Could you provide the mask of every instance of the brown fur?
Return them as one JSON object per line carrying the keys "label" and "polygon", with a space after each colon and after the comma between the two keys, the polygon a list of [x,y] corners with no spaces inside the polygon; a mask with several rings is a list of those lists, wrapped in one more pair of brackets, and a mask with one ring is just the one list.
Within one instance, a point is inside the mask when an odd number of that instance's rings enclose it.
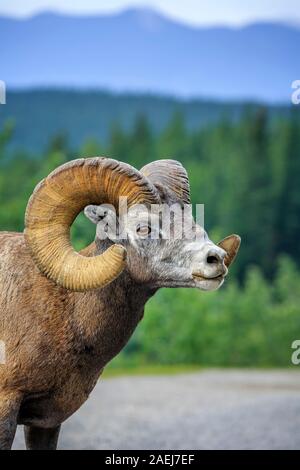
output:
{"label": "brown fur", "polygon": [[[113,274],[103,273],[103,263],[98,264],[98,270],[91,269],[92,278],[85,272],[84,267],[92,264],[89,258],[103,253],[109,248],[116,250],[116,246],[110,240],[102,241],[96,237],[96,242],[81,252],[86,258],[70,255],[81,261],[69,264],[68,275],[74,278],[70,287],[92,288],[114,279],[111,283],[101,288],[79,292],[66,289],[70,285],[64,277],[61,283],[61,272],[65,267],[64,249],[69,246],[69,233],[67,228],[73,219],[65,211],[67,203],[59,200],[62,189],[69,195],[71,183],[79,172],[84,183],[80,185],[83,196],[90,183],[90,169],[118,168],[128,176],[122,182],[124,193],[128,192],[128,177],[131,183],[131,196],[136,199],[171,203],[178,200],[181,204],[189,201],[189,186],[186,172],[178,162],[166,161],[156,162],[143,168],[147,178],[130,167],[115,161],[97,158],[72,162],[63,167],[64,171],[71,168],[71,173],[61,181],[56,190],[57,179],[62,169],[57,170],[38,186],[28,206],[26,218],[26,242],[23,234],[4,232],[0,233],[0,341],[6,345],[6,363],[0,365],[0,449],[10,449],[17,423],[24,424],[27,449],[55,449],[61,424],[85,402],[96,383],[104,367],[126,344],[142,316],[146,301],[161,287],[190,287],[211,290],[221,286],[227,273],[227,268],[234,258],[240,245],[240,238],[235,235],[228,237],[217,246],[204,236],[194,245],[193,239],[173,240],[149,240],[137,237],[132,245],[125,241],[127,256],[126,265],[123,255],[117,269]],[[47,265],[53,265],[53,256],[59,269],[54,277],[56,284],[41,273],[37,265],[45,275],[49,275]],[[101,218],[93,205],[85,208],[86,215],[97,224]],[[62,219],[68,219],[63,231],[64,239],[62,245],[60,238],[61,224],[55,224],[58,213]],[[115,198],[120,192],[120,179],[117,184],[108,185]],[[40,251],[40,239],[46,261],[45,267],[36,257]],[[75,198],[70,206],[82,208],[89,200],[79,201]],[[94,175],[93,189],[98,194],[99,179]],[[204,235],[204,230],[193,222],[192,233],[198,231]],[[48,195],[54,195],[51,206]],[[46,188],[43,198],[39,192]],[[51,214],[54,224],[48,223]],[[54,250],[49,250],[49,245],[56,246]],[[75,196],[79,194],[75,183]],[[133,214],[131,222],[137,221]],[[42,238],[39,230],[42,226]]]}
{"label": "brown fur", "polygon": [[[0,366],[0,403],[10,399],[11,407],[19,406],[18,423],[45,428],[53,428],[58,426],[81,406],[88,397],[104,367],[125,345],[143,314],[144,304],[153,292],[133,281],[128,272],[124,271],[118,279],[105,288],[82,293],[69,291],[58,286],[41,274],[31,258],[22,234],[2,232],[0,236],[0,337],[6,345],[6,364]],[[87,257],[99,252],[93,242],[84,252]]]}

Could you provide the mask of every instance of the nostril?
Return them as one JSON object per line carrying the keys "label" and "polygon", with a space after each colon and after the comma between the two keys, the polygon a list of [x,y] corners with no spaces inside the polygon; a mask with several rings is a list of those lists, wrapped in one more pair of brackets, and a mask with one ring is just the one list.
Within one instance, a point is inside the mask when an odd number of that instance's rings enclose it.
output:
{"label": "nostril", "polygon": [[207,258],[207,263],[210,264],[216,264],[220,262],[218,261],[220,261],[218,257],[214,255],[209,255]]}

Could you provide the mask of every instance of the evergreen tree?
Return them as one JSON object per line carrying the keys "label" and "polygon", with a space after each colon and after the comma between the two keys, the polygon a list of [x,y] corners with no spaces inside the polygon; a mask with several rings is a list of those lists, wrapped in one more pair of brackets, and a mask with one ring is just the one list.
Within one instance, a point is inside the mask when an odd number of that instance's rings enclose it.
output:
{"label": "evergreen tree", "polygon": [[174,113],[174,114],[169,124],[166,128],[162,133],[159,140],[158,145],[158,152],[161,158],[173,158],[178,160],[183,161],[188,157],[188,138],[185,126],[183,114],[179,111]]}
{"label": "evergreen tree", "polygon": [[99,142],[99,141],[94,138],[88,138],[84,143],[81,150],[80,154],[85,157],[89,157],[100,156],[104,154],[104,152],[103,148]]}
{"label": "evergreen tree", "polygon": [[296,116],[294,114],[285,127],[284,140],[284,146],[285,152],[283,156],[285,164],[282,179],[281,193],[278,198],[277,203],[276,224],[275,228],[276,232],[276,249],[277,255],[281,252],[287,253],[293,257],[299,264],[300,260],[300,246],[299,242],[300,224],[300,126]]}
{"label": "evergreen tree", "polygon": [[232,185],[236,187],[235,195],[236,199],[233,209],[235,213],[237,228],[237,232],[241,234],[244,247],[241,251],[240,265],[243,272],[246,265],[259,263],[267,274],[271,275],[274,268],[274,261],[272,257],[273,249],[273,235],[275,212],[272,196],[272,163],[269,152],[269,131],[267,111],[263,108],[252,117],[246,117],[241,128],[239,147],[239,157],[234,175],[232,179]]}
{"label": "evergreen tree", "polygon": [[129,153],[129,138],[126,136],[118,122],[114,122],[111,127],[109,144],[108,145],[108,156],[125,162],[129,162],[130,158]]}
{"label": "evergreen tree", "polygon": [[155,157],[153,142],[153,138],[149,124],[147,119],[145,115],[139,114],[136,119],[134,127],[133,132],[130,139],[130,163],[137,168],[141,168],[145,164],[156,158]]}

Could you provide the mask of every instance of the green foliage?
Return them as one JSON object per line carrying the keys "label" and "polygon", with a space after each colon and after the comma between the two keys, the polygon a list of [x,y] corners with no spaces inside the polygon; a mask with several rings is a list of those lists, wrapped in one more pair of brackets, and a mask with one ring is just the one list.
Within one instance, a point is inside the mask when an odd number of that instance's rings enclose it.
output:
{"label": "green foliage", "polygon": [[[75,155],[70,149],[67,137],[63,129],[58,130],[46,146],[47,150],[40,158],[23,150],[15,151],[13,157],[7,158],[7,148],[18,130],[18,123],[10,119],[0,132],[0,230],[22,231],[26,204],[35,185],[58,165],[79,156],[107,155],[130,163],[139,168],[151,160],[162,158],[178,158],[189,172],[193,203],[205,203],[205,226],[214,242],[233,232],[241,234],[242,245],[239,255],[231,270],[228,284],[217,293],[203,293],[192,290],[162,290],[149,302],[144,320],[125,350],[114,362],[116,366],[124,364],[209,365],[262,366],[268,365],[285,366],[290,364],[291,342],[300,336],[300,273],[300,247],[299,243],[300,223],[300,126],[298,116],[291,113],[275,123],[267,109],[250,109],[238,122],[225,119],[218,123],[191,131],[184,115],[178,108],[167,125],[159,132],[153,129],[145,115],[139,113],[132,121],[131,132],[117,121],[112,125],[108,141],[104,143],[93,137],[84,139]],[[96,228],[80,213],[71,231],[74,247],[81,249],[93,240]]]}
{"label": "green foliage", "polygon": [[204,293],[196,290],[180,289],[173,290],[167,289],[158,292],[146,307],[145,316],[127,347],[113,363],[113,367],[127,366],[156,363],[169,365],[182,364],[192,364],[202,366],[240,366],[247,367],[280,366],[285,367],[291,364],[291,344],[300,333],[300,317],[299,313],[300,297],[300,273],[288,258],[280,258],[274,284],[269,283],[263,276],[259,268],[253,267],[249,269],[243,287],[238,286],[234,279],[229,279],[228,284],[218,292]]}
{"label": "green foliage", "polygon": [[[156,137],[168,126],[174,114],[181,114],[184,120],[184,126],[189,131],[196,131],[210,125],[214,125],[226,117],[232,123],[238,122],[246,109],[252,112],[258,109],[259,103],[246,104],[242,102],[228,102],[208,101],[196,99],[184,100],[163,96],[137,93],[119,94],[102,91],[84,90],[35,89],[31,90],[7,91],[7,105],[0,107],[0,129],[7,120],[13,117],[17,124],[13,140],[10,143],[8,150],[10,155],[13,150],[20,149],[38,155],[45,153],[51,139],[56,135],[67,137],[71,149],[77,153],[83,142],[92,139],[99,140],[109,146],[110,130],[112,123],[118,123],[127,134],[132,132],[136,124],[137,116],[144,114],[150,124],[153,133]],[[272,121],[276,121],[281,117],[287,116],[289,112],[289,106],[269,106],[269,111]],[[118,150],[117,156],[121,158]]]}

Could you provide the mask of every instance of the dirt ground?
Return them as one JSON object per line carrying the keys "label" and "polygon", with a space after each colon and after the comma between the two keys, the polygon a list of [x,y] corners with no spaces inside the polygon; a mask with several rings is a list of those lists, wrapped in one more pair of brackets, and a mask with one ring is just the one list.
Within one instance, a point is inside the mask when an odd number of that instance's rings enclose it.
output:
{"label": "dirt ground", "polygon": [[[252,449],[300,449],[300,369],[299,370],[277,371],[214,370],[169,376],[135,376],[113,378],[100,380],[89,399],[78,412],[63,424],[59,442],[59,449]],[[14,450],[24,448],[22,427],[19,427],[14,444]]]}

